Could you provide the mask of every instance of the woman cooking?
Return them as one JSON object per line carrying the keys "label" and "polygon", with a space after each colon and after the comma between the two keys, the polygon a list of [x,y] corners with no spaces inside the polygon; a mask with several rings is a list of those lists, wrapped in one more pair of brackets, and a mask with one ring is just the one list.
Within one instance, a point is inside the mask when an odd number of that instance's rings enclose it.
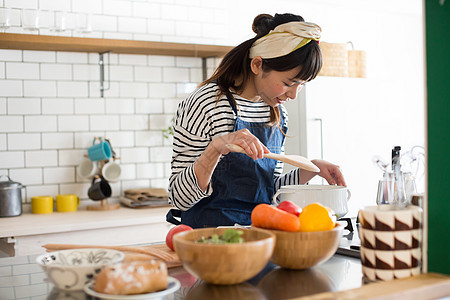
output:
{"label": "woman cooking", "polygon": [[[287,112],[282,103],[295,98],[305,83],[315,78],[322,67],[322,57],[318,43],[322,29],[315,24],[306,22],[301,16],[290,14],[277,14],[273,16],[264,14],[256,17],[252,26],[256,36],[233,48],[223,59],[214,74],[200,85],[190,96],[179,104],[174,123],[172,173],[170,177],[169,202],[179,210],[172,209],[166,218],[170,222],[177,223],[173,216],[181,216],[181,222],[194,228],[251,224],[251,212],[258,203],[270,203],[275,191],[284,185],[305,184],[317,174],[326,179],[329,184],[347,185],[338,166],[322,160],[311,161],[320,169],[319,173],[296,169],[282,175],[283,162],[262,157],[264,153],[283,153],[287,128]],[[234,144],[243,148],[247,154],[229,152],[226,144]]]}

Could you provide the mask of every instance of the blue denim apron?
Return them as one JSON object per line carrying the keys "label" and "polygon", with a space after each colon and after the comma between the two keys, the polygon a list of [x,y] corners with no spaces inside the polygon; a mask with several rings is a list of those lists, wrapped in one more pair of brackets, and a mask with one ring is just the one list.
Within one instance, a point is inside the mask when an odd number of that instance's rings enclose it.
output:
{"label": "blue denim apron", "polygon": [[[187,211],[176,212],[173,208],[166,218],[170,223],[169,215],[181,215],[181,223],[195,228],[225,226],[232,226],[236,223],[243,225],[251,225],[251,212],[256,205],[262,203],[271,204],[274,191],[274,170],[278,161],[266,158],[254,160],[245,154],[239,153],[229,153],[221,159],[212,175],[211,182],[213,193],[208,197],[202,199]],[[240,119],[235,102],[229,92],[227,98],[236,116],[234,131],[246,128],[262,142],[271,152],[279,154],[283,145],[285,136],[280,131],[277,126],[272,127],[263,122],[247,122]],[[282,126],[283,132],[287,133],[287,126]],[[281,124],[285,124],[281,113]]]}

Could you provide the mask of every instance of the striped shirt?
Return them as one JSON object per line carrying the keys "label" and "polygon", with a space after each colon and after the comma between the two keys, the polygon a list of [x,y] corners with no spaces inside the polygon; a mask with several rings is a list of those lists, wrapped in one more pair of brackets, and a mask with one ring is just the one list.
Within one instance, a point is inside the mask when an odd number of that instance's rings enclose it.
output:
{"label": "striped shirt", "polygon": [[[197,88],[192,94],[178,105],[173,126],[174,133],[173,140],[173,152],[171,166],[172,173],[169,179],[169,203],[183,211],[187,210],[203,198],[210,196],[212,192],[211,184],[205,193],[199,188],[194,171],[193,164],[202,153],[214,137],[227,134],[233,132],[236,117],[225,95],[217,101],[218,86],[214,82]],[[270,118],[270,107],[264,101],[256,102],[245,99],[233,93],[238,109],[238,114],[243,121],[254,122],[268,122]],[[282,185],[299,184],[298,168],[282,175],[283,163],[278,161],[274,174],[274,187],[276,192]],[[286,125],[287,125],[287,110],[280,105]]]}

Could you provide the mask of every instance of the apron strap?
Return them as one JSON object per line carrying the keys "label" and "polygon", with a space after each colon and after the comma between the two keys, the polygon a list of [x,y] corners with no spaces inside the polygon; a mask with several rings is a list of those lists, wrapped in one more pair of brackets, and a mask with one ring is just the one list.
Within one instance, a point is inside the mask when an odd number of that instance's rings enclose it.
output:
{"label": "apron strap", "polygon": [[175,218],[181,218],[182,211],[177,209],[170,209],[166,215],[166,221],[170,223],[175,225],[179,225],[182,224],[181,221],[180,221]]}

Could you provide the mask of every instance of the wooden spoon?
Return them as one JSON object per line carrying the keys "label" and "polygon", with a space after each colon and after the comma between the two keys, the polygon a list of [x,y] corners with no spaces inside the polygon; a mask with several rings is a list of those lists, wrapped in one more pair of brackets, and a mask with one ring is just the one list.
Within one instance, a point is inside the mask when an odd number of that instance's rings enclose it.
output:
{"label": "wooden spoon", "polygon": [[[264,157],[281,161],[297,167],[301,169],[302,169],[314,172],[320,172],[320,169],[315,165],[308,159],[304,157],[297,155],[284,155],[272,153],[264,153]],[[237,145],[231,144],[226,144],[226,146],[230,151],[235,152],[242,153],[246,153],[244,149]]]}

